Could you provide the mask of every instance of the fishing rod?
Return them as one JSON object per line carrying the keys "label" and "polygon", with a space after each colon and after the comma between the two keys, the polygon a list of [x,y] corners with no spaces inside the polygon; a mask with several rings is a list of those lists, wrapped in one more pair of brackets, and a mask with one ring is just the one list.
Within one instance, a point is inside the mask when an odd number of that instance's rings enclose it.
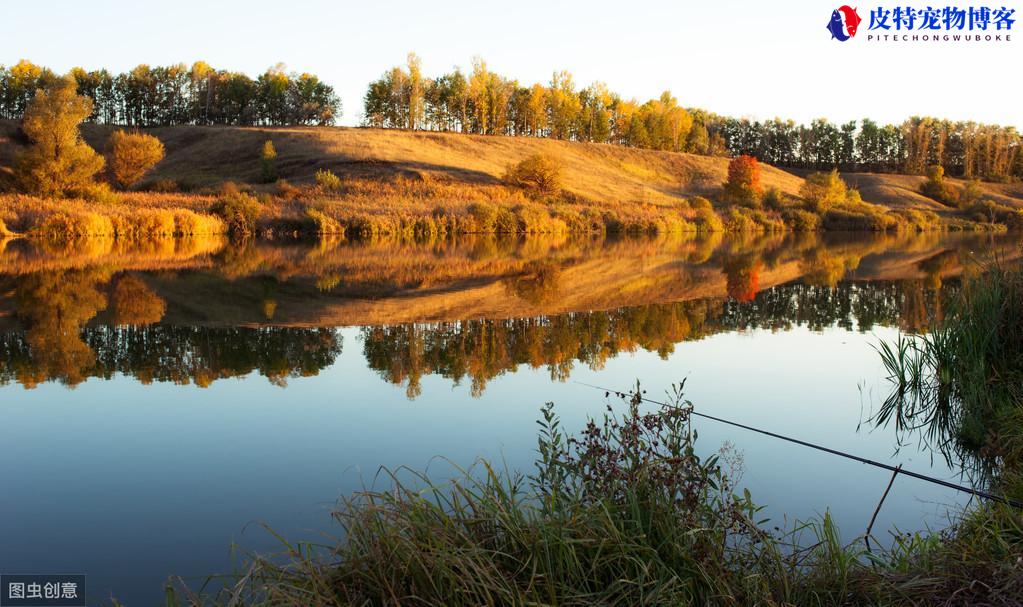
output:
{"label": "fishing rod", "polygon": [[[900,466],[894,466],[827,447],[714,416],[691,409],[690,413],[696,416],[761,434],[856,461],[890,471],[895,475],[901,474],[990,500],[1006,504],[1018,509],[1023,509],[1023,502],[947,481],[942,479],[907,470]],[[614,394],[623,398],[630,393],[582,382],[576,381],[577,384],[604,391],[606,395]],[[675,406],[649,399],[639,395],[641,401],[671,409]]]}

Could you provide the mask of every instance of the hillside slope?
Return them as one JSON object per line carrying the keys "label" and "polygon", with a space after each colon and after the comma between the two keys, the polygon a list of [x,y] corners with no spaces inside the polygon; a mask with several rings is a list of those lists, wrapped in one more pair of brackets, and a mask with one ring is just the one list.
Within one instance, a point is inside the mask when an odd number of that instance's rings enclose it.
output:
{"label": "hillside slope", "polygon": [[[277,150],[280,176],[294,183],[309,183],[318,169],[329,169],[343,178],[388,180],[397,176],[439,178],[475,186],[497,185],[507,166],[538,152],[558,156],[564,164],[564,186],[569,192],[586,199],[604,202],[641,202],[664,204],[695,195],[713,195],[726,178],[728,159],[630,148],[620,146],[519,137],[486,136],[360,128],[304,127],[217,127],[177,126],[149,130],[166,144],[167,156],[148,179],[169,179],[191,186],[208,186],[227,180],[256,183],[259,177],[259,152],[264,141],[271,138]],[[886,174],[851,173],[844,176],[850,185],[859,188],[865,201],[891,207],[942,210],[944,206],[918,193],[923,177]],[[22,146],[17,121],[0,121],[0,171],[9,172],[16,154]],[[762,178],[765,188],[775,187],[788,194],[797,196],[803,179],[794,172],[763,165]],[[982,184],[985,195],[1002,204],[1023,207],[1023,185]],[[82,129],[88,143],[102,151],[113,127],[86,124]]]}
{"label": "hillside slope", "polygon": [[[475,185],[498,184],[507,166],[539,152],[559,157],[564,165],[565,187],[572,193],[591,200],[636,201],[658,202],[695,194],[711,194],[726,179],[727,159],[626,148],[618,146],[539,139],[373,129],[298,127],[269,129],[243,128],[187,127],[154,130],[168,148],[168,155],[153,177],[205,183],[225,179],[252,181],[258,179],[258,153],[264,140],[272,139],[277,150],[281,176],[296,182],[311,181],[317,169],[328,169],[343,177],[378,178],[432,176]],[[765,184],[796,194],[802,179],[786,172],[766,166],[763,177]],[[90,129],[90,139],[102,140],[106,129]]]}

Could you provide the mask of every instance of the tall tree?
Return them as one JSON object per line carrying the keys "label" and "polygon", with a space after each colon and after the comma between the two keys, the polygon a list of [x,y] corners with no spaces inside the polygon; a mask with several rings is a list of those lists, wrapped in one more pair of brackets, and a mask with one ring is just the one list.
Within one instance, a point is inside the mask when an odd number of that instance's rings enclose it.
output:
{"label": "tall tree", "polygon": [[74,76],[68,75],[46,89],[37,91],[34,98],[25,111],[22,129],[32,142],[31,146],[17,158],[15,169],[16,179],[25,191],[44,196],[62,196],[77,193],[91,184],[94,175],[104,168],[104,159],[82,140],[78,125],[92,113],[92,102],[89,98],[75,94],[77,85]]}

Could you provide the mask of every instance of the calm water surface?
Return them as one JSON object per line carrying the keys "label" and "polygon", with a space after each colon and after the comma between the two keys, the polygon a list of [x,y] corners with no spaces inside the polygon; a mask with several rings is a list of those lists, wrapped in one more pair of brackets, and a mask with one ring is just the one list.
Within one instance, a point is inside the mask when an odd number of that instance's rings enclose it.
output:
{"label": "calm water surface", "polygon": [[[440,476],[449,471],[435,455],[466,465],[481,455],[529,472],[536,441],[534,420],[542,403],[554,400],[567,428],[580,429],[587,415],[601,415],[605,395],[576,382],[626,388],[639,379],[654,396],[684,378],[697,409],[937,476],[959,478],[939,457],[867,421],[887,390],[875,345],[904,331],[920,331],[941,314],[942,299],[974,257],[993,253],[1015,257],[1018,243],[1009,237],[937,235],[861,236],[778,236],[741,239],[477,239],[415,244],[165,242],[139,249],[100,239],[61,248],[11,240],[0,249],[0,573],[86,573],[91,604],[103,604],[113,596],[131,606],[158,604],[163,583],[172,573],[197,584],[207,574],[233,570],[232,543],[244,551],[277,549],[261,523],[291,538],[311,539],[338,532],[328,516],[338,496],[370,483],[381,466],[431,467]],[[707,421],[697,421],[700,450],[709,454],[729,442],[742,456],[743,482],[776,522],[830,511],[849,540],[863,532],[889,473]],[[911,531],[945,524],[949,506],[965,503],[961,495],[911,479],[899,477],[874,529]]]}

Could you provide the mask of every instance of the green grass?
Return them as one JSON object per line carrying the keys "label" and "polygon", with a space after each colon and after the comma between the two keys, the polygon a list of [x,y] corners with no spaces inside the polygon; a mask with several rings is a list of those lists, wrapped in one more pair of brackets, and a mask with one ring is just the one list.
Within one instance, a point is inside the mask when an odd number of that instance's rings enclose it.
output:
{"label": "green grass", "polygon": [[253,558],[245,571],[217,591],[192,591],[182,584],[168,586],[168,605],[810,605],[1015,604],[1023,595],[1018,556],[1023,553],[1023,518],[1004,506],[981,505],[943,534],[897,535],[890,548],[870,550],[861,538],[845,546],[830,516],[784,529],[771,528],[748,492],[735,492],[728,453],[700,458],[690,423],[691,405],[677,388],[670,405],[650,412],[640,411],[642,389],[627,396],[625,413],[617,415],[611,405],[602,420],[593,420],[575,437],[564,433],[550,403],[541,410],[535,471],[526,476],[499,469],[483,460],[444,483],[407,468],[385,473],[386,488],[362,490],[344,498],[336,515],[342,538],[332,545],[292,544],[281,538],[284,555]]}
{"label": "green grass", "polygon": [[[952,461],[967,461],[986,477],[1021,470],[1023,450],[1018,449],[1023,392],[1023,270],[994,265],[965,278],[962,286],[947,305],[944,317],[925,335],[900,336],[894,343],[882,343],[879,350],[893,389],[878,413],[877,422],[883,424],[893,423],[901,431],[918,432],[922,438]],[[999,490],[1019,492],[1020,488],[1002,483]]]}

